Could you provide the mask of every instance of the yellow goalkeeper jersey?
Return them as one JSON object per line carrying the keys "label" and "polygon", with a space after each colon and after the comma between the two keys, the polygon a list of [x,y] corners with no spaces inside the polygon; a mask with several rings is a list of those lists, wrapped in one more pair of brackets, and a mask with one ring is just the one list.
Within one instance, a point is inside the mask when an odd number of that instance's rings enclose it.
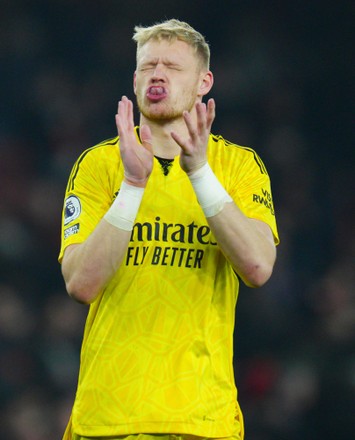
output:
{"label": "yellow goalkeeper jersey", "polygon": [[[161,162],[156,158],[136,219],[127,251],[121,266],[105,289],[90,306],[83,338],[78,386],[68,430],[84,436],[115,436],[136,433],[164,433],[191,434],[204,437],[227,437],[241,433],[242,416],[239,408],[233,370],[233,337],[235,310],[238,293],[238,278],[219,248],[199,205],[190,182],[176,158],[163,169]],[[84,242],[107,211],[118,193],[123,177],[123,167],[118,148],[119,138],[113,138],[84,151],[74,166],[68,182],[63,212],[62,239],[59,262],[67,245]],[[238,146],[211,134],[208,146],[208,162],[222,184],[246,216],[266,222],[273,231],[275,242],[279,242],[268,174],[263,163],[253,150]]]}

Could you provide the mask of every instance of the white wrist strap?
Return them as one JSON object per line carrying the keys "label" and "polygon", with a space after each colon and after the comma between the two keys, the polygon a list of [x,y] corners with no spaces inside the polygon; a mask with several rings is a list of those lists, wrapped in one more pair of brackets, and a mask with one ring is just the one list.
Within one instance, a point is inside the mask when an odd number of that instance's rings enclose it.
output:
{"label": "white wrist strap", "polygon": [[116,198],[104,217],[107,222],[118,228],[128,231],[132,231],[135,219],[143,196],[144,188],[136,187],[132,185],[122,182],[120,190]]}
{"label": "white wrist strap", "polygon": [[233,200],[221,184],[210,167],[208,163],[206,164],[190,175],[189,178],[196,194],[199,203],[206,217],[206,218],[214,216],[218,214],[222,210],[225,203],[234,201]]}

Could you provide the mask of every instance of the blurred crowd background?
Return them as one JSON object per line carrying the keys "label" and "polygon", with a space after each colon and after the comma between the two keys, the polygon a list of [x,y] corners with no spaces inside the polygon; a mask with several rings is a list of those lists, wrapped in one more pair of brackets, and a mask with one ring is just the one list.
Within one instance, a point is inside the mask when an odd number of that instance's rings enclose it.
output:
{"label": "blurred crowd background", "polygon": [[355,389],[354,206],[354,160],[352,140],[353,80],[354,2],[243,0],[228,1],[192,0],[166,1],[118,0],[0,0],[0,433],[3,440],[60,440],[69,415],[76,386],[81,339],[87,308],[70,300],[65,291],[57,258],[60,242],[60,218],[66,182],[73,163],[82,151],[98,142],[116,135],[114,116],[118,99],[125,93],[132,98],[132,76],[135,65],[135,45],[131,39],[134,24],[149,25],[162,19],[175,17],[187,21],[203,33],[211,45],[215,85],[210,95],[216,99],[217,115],[213,131],[236,143],[254,148],[263,159],[270,174],[281,241],[274,276],[264,288],[254,290],[242,287],[236,314],[235,365],[240,402],[245,415],[246,440],[350,440],[354,432]]}

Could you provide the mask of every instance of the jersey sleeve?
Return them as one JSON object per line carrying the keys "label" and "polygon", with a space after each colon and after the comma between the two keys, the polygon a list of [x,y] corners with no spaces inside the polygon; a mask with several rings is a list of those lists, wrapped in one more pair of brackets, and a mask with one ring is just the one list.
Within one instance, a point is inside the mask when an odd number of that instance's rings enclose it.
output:
{"label": "jersey sleeve", "polygon": [[244,159],[236,174],[235,180],[230,193],[235,202],[247,217],[256,219],[267,223],[270,227],[273,233],[275,244],[279,244],[279,238],[272,195],[270,179],[264,164],[258,155],[252,149],[246,149],[244,153]]}
{"label": "jersey sleeve", "polygon": [[105,168],[105,162],[101,156],[99,150],[94,148],[85,151],[79,158],[75,164],[70,175],[67,186],[62,214],[61,241],[61,246],[58,259],[61,263],[66,247],[72,244],[76,244],[84,242],[95,228],[112,203],[112,190],[110,190],[108,180],[101,178],[107,174]]}

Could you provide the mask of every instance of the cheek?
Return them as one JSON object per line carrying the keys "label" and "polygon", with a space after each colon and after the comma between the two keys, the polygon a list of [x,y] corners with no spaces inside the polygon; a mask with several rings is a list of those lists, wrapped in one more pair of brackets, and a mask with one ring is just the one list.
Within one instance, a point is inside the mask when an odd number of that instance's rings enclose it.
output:
{"label": "cheek", "polygon": [[190,83],[186,84],[182,91],[181,95],[188,99],[188,100],[195,99],[196,96],[198,92],[198,86],[195,81],[194,83]]}
{"label": "cheek", "polygon": [[135,94],[136,94],[137,86],[137,74],[135,70],[133,77],[133,89]]}
{"label": "cheek", "polygon": [[135,92],[136,96],[138,92],[139,94],[139,80],[135,79],[133,83],[134,94]]}
{"label": "cheek", "polygon": [[133,84],[134,90],[136,94],[141,93],[142,89],[143,91],[144,80],[145,79],[140,76],[135,76],[134,79]]}

